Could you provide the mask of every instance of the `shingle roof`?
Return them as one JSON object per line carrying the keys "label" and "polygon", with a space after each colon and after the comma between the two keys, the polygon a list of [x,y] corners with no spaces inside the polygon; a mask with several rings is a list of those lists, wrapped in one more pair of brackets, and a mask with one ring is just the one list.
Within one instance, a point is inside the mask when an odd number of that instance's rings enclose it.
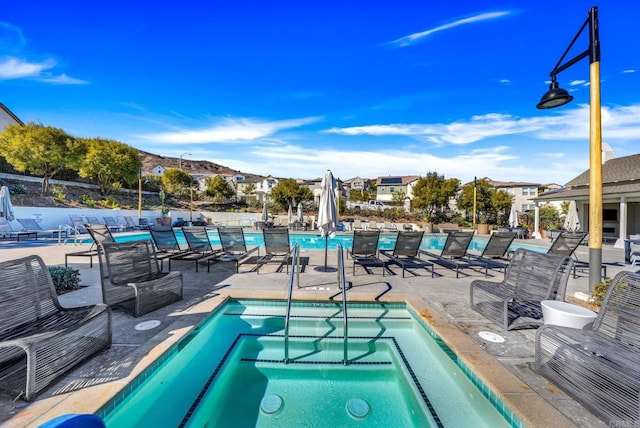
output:
{"label": "shingle roof", "polygon": [[12,112],[4,105],[0,102],[0,130],[9,124],[16,123],[21,125],[25,124]]}
{"label": "shingle roof", "polygon": [[388,181],[390,179],[399,179],[399,183],[395,183],[397,184],[406,185],[414,181],[418,180],[421,176],[381,176],[376,178],[376,185],[387,184],[382,182],[384,181]]}
{"label": "shingle roof", "polygon": [[[633,155],[611,159],[604,163],[602,167],[602,179],[603,183],[608,183],[635,180],[640,180],[640,154]],[[583,185],[588,185],[589,181],[589,169],[588,169],[567,183],[565,187],[571,187]]]}

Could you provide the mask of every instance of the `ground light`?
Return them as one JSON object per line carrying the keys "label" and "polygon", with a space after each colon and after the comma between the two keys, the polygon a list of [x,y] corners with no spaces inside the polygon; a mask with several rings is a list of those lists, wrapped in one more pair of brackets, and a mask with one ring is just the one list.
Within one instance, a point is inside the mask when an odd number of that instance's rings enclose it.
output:
{"label": "ground light", "polygon": [[[582,26],[556,65],[550,73],[551,83],[549,91],[545,93],[537,105],[540,110],[562,106],[574,99],[567,91],[559,87],[557,80],[557,75],[582,59],[589,57],[590,67],[590,151],[589,184],[589,286],[590,290],[601,281],[602,253],[602,217],[603,213],[602,198],[602,152],[600,80],[600,47],[598,23],[598,7],[592,7],[589,11],[587,19]],[[589,27],[589,44],[588,49],[563,63],[566,57],[578,38],[587,26]]]}

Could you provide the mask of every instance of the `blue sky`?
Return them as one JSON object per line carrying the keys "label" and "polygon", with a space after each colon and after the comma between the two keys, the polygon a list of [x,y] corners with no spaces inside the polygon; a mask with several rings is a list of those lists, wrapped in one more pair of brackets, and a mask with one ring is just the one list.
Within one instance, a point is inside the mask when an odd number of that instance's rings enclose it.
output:
{"label": "blue sky", "polygon": [[[586,59],[560,74],[558,82],[576,98],[567,106],[542,112],[534,107],[548,87],[549,73],[580,28],[593,2],[579,1],[440,1],[350,2],[327,0],[320,2],[210,1],[200,0],[166,1],[50,2],[25,0],[3,4],[0,20],[0,101],[22,119],[61,128],[75,136],[111,138],[160,155],[211,161],[249,173],[298,178],[319,178],[327,168],[342,179],[391,175],[424,175],[431,170],[466,181],[486,176],[499,181],[566,182],[589,167],[589,65]],[[640,134],[640,38],[637,28],[640,3],[612,1],[600,6],[602,139],[620,156],[637,153]],[[589,39],[585,31],[570,56],[587,49]]]}

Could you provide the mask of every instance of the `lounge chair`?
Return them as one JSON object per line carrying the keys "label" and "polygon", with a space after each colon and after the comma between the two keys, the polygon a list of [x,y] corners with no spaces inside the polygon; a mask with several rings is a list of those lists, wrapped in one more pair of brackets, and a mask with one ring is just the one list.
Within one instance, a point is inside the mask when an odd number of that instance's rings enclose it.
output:
{"label": "lounge chair", "polygon": [[371,268],[377,267],[381,267],[383,276],[388,269],[388,262],[381,260],[378,256],[378,244],[380,232],[379,230],[367,230],[363,231],[354,231],[352,247],[347,253],[353,260],[352,273],[355,277],[356,264],[360,266],[369,274],[373,273]]}
{"label": "lounge chair", "polygon": [[82,226],[89,234],[93,241],[89,249],[65,254],[65,266],[68,266],[68,257],[89,257],[90,261],[90,267],[93,267],[93,257],[98,257],[98,245],[104,242],[115,242],[113,236],[106,225],[98,224],[86,224]]}
{"label": "lounge chair", "polygon": [[100,246],[99,253],[103,302],[110,306],[123,308],[134,316],[138,317],[174,302],[182,299],[183,285],[181,273],[176,271],[166,273],[161,271],[153,249],[152,243],[148,240],[141,240],[120,243],[112,242],[103,242]]}
{"label": "lounge chair", "polygon": [[141,229],[140,225],[136,223],[134,219],[130,216],[123,216],[123,219],[125,223],[128,230],[137,230]]}
{"label": "lounge chair", "polygon": [[495,282],[483,280],[473,280],[470,285],[470,300],[471,308],[499,325],[506,330],[527,327],[536,327],[542,324],[542,311],[540,301],[545,300],[563,300],[573,260],[569,257],[563,255],[539,253],[520,248],[515,251],[511,259],[504,278],[501,282]]}
{"label": "lounge chair", "polygon": [[243,262],[247,260],[252,253],[258,251],[258,257],[259,255],[259,247],[255,247],[248,249],[245,241],[243,229],[240,227],[226,227],[222,228],[217,228],[222,248],[222,253],[216,257],[216,261],[235,262],[236,274],[239,270],[239,265]]}
{"label": "lounge chair", "polygon": [[469,268],[472,266],[466,258],[468,248],[473,237],[473,232],[453,231],[448,232],[446,240],[440,253],[438,254],[422,250],[421,253],[427,255],[432,263],[440,265],[449,269],[455,270],[457,279],[459,277],[460,269]]}
{"label": "lounge chair", "polygon": [[373,220],[370,220],[366,225],[366,230],[380,230],[380,229],[377,222]]}
{"label": "lounge chair", "polygon": [[207,261],[207,270],[210,271],[210,262],[215,259],[215,257],[219,255],[221,251],[212,247],[207,231],[206,227],[202,226],[196,227],[182,227],[181,230],[187,242],[190,252],[183,255],[172,257],[171,260],[191,260],[195,262],[196,272],[198,272],[198,268],[199,262]]}
{"label": "lounge chair", "polygon": [[33,219],[16,219],[21,224],[25,231],[36,231],[36,239],[39,237],[45,237],[52,238],[56,236],[67,236],[67,228],[51,229],[43,230],[37,222]]}
{"label": "lounge chair", "polygon": [[94,216],[85,216],[85,224],[103,224],[98,221],[98,217]]}
{"label": "lounge chair", "polygon": [[431,277],[434,277],[433,263],[419,258],[419,253],[420,247],[424,233],[423,231],[399,231],[397,237],[393,251],[385,250],[380,250],[381,254],[389,258],[391,263],[395,264],[402,268],[402,276],[405,277],[405,270],[415,275],[418,275],[410,269],[424,268],[431,271]]}
{"label": "lounge chair", "polygon": [[71,225],[73,229],[75,234],[87,233],[87,232],[84,226],[85,222],[82,217],[83,216],[75,215],[69,215],[69,218],[71,222]]}
{"label": "lounge chair", "polygon": [[103,218],[105,222],[105,224],[109,229],[111,231],[115,231],[120,232],[124,230],[124,228],[122,225],[118,224],[115,218],[111,216],[104,216]]}
{"label": "lounge chair", "polygon": [[7,239],[15,239],[19,242],[21,238],[25,238],[32,237],[37,240],[37,231],[33,230],[25,231],[14,231],[9,222],[5,217],[0,217],[0,237]]}
{"label": "lounge chair", "polygon": [[281,270],[281,266],[285,265],[288,273],[288,265],[291,258],[292,248],[290,244],[288,228],[277,228],[275,229],[263,229],[263,235],[265,247],[265,255],[258,258],[256,262],[256,271],[258,275],[260,267],[264,264],[273,263],[279,264],[277,270]]}
{"label": "lounge chair", "polygon": [[30,402],[42,390],[82,361],[111,344],[111,312],[107,306],[102,304],[71,308],[61,307],[48,268],[39,256],[32,255],[22,258],[0,262],[0,335],[0,375],[2,389],[11,391],[14,397],[20,397]]}
{"label": "lounge chair", "polygon": [[603,420],[605,426],[639,426],[640,419],[640,275],[626,271],[617,274],[612,281],[595,320],[590,328],[579,329],[550,325],[541,326],[536,333],[535,348],[536,371],[551,381]]}
{"label": "lounge chair", "polygon": [[[549,254],[560,254],[572,257],[574,261],[573,270],[573,275],[576,279],[578,270],[584,272],[589,270],[589,262],[579,260],[575,252],[578,247],[589,234],[586,232],[576,232],[562,231],[552,243],[548,251]],[[603,264],[602,267],[602,274],[601,278],[605,278],[607,275],[607,266]]]}
{"label": "lounge chair", "polygon": [[485,247],[480,255],[477,255],[467,252],[466,258],[471,266],[475,265],[484,267],[486,269],[502,270],[506,272],[506,268],[508,267],[508,254],[509,248],[516,236],[516,232],[496,232],[492,233]]}
{"label": "lounge chair", "polygon": [[191,250],[181,248],[173,230],[170,226],[165,228],[155,228],[149,230],[155,247],[156,256],[160,263],[160,270],[163,271],[163,263],[166,258],[168,261],[168,268],[171,272],[171,260],[175,258],[179,258],[183,256],[186,256],[191,253]]}

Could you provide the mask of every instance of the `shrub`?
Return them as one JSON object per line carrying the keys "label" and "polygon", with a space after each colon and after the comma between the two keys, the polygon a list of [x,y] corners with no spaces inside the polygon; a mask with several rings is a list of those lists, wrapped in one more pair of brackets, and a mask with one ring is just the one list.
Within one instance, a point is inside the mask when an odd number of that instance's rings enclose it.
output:
{"label": "shrub", "polygon": [[105,198],[105,199],[101,201],[101,205],[107,208],[113,209],[118,207],[118,203],[116,199],[112,196],[110,195]]}
{"label": "shrub", "polygon": [[96,206],[96,202],[87,195],[86,194],[82,194],[80,198],[82,202],[91,208],[95,208]]}
{"label": "shrub", "polygon": [[14,184],[9,186],[8,187],[8,188],[11,194],[15,195],[19,195],[19,194],[23,195],[28,193],[25,186],[21,184]]}
{"label": "shrub", "polygon": [[48,269],[52,278],[57,294],[64,294],[64,293],[79,289],[80,274],[79,270],[74,268],[61,266],[50,266]]}
{"label": "shrub", "polygon": [[61,185],[56,185],[52,186],[52,193],[54,197],[57,201],[64,201],[66,198],[66,190],[65,186]]}
{"label": "shrub", "polygon": [[[595,284],[593,290],[591,294],[591,302],[599,308],[602,304],[605,296],[611,285],[612,278],[606,278],[605,280],[599,283]],[[627,282],[625,281],[620,281],[615,287],[627,287]]]}

